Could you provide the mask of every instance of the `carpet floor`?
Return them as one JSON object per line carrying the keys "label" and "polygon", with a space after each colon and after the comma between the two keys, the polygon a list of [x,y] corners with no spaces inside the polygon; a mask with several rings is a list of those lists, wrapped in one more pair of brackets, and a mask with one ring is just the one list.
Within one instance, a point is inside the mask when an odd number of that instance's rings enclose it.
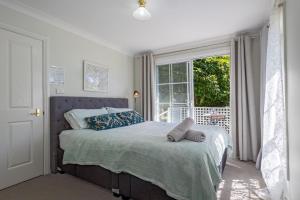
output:
{"label": "carpet floor", "polygon": [[[0,200],[75,200],[118,200],[118,198],[113,197],[111,192],[100,187],[69,175],[63,174],[52,174],[50,175],[38,177],[0,191]],[[265,185],[259,171],[257,171],[253,163],[242,162],[234,160],[228,160],[223,176],[223,180],[218,190],[217,195],[219,200],[245,200],[262,199],[259,195],[260,191],[265,187]]]}

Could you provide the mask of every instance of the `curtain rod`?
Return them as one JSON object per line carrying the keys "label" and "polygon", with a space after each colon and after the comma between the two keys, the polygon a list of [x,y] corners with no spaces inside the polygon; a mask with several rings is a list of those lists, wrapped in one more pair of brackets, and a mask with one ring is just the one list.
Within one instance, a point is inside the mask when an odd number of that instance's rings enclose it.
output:
{"label": "curtain rod", "polygon": [[237,33],[235,36],[233,34],[232,36],[228,38],[223,40],[224,41],[215,41],[211,43],[207,42],[207,43],[203,45],[199,44],[199,46],[194,47],[190,48],[186,48],[175,50],[171,50],[166,52],[158,53],[154,53],[153,56],[160,56],[165,55],[178,53],[182,52],[195,50],[203,48],[210,47],[218,45],[228,44],[230,45],[232,40],[236,40],[237,36],[242,34],[247,35],[252,38],[256,38],[259,37],[259,30],[261,29],[258,29],[254,30],[246,32]]}
{"label": "curtain rod", "polygon": [[193,50],[195,50],[207,47],[215,46],[217,45],[230,44],[230,40],[227,41],[216,43],[209,44],[201,46],[190,48],[183,49],[171,51],[167,52],[154,54],[154,56],[158,56],[171,54],[183,52]]}

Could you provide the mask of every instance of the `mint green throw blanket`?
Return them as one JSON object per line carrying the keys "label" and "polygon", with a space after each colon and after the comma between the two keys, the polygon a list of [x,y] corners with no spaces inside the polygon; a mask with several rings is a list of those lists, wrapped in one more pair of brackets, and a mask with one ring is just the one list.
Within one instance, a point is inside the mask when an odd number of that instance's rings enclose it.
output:
{"label": "mint green throw blanket", "polygon": [[63,160],[63,164],[98,165],[116,173],[125,172],[129,173],[144,180],[149,181],[165,190],[169,196],[179,200],[212,200],[216,199],[216,193],[215,189],[221,181],[221,177],[217,166],[220,162],[225,148],[229,145],[228,139],[224,130],[219,127],[194,125],[193,129],[200,130],[206,134],[207,140],[201,143],[184,140],[177,143],[168,142],[166,135],[177,124],[173,124],[154,122],[146,122],[130,126],[100,131],[96,131],[87,129],[79,130],[69,130],[63,131],[60,135],[60,142],[61,148],[65,151]]}

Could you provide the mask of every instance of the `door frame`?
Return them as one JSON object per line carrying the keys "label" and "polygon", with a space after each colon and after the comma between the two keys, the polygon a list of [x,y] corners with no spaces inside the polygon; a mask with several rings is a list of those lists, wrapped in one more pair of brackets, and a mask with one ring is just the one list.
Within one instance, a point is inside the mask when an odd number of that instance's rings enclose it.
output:
{"label": "door frame", "polygon": [[44,112],[43,119],[43,174],[45,175],[50,173],[50,133],[49,126],[50,122],[49,107],[49,99],[50,95],[48,85],[48,66],[50,66],[50,59],[49,43],[50,39],[47,37],[28,31],[21,28],[3,23],[0,22],[0,29],[21,35],[32,38],[36,40],[38,40],[42,42],[42,46],[43,52],[42,54],[43,58],[43,64],[42,68],[43,76],[42,78],[43,82],[43,114]]}

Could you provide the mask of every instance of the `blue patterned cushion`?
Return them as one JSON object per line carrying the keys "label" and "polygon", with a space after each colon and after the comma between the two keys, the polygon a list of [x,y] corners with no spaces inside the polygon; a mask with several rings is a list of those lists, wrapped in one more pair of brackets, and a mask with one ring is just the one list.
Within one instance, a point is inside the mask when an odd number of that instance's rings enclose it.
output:
{"label": "blue patterned cushion", "polygon": [[142,116],[138,113],[135,111],[128,111],[126,112],[116,113],[117,116],[124,121],[124,122],[127,126],[130,125],[144,122],[144,120]]}
{"label": "blue patterned cushion", "polygon": [[96,116],[85,118],[86,121],[88,125],[88,128],[91,129],[99,131],[99,130],[103,130],[115,128],[126,126],[126,123],[115,114],[117,113],[113,113],[111,114],[107,114]]}

